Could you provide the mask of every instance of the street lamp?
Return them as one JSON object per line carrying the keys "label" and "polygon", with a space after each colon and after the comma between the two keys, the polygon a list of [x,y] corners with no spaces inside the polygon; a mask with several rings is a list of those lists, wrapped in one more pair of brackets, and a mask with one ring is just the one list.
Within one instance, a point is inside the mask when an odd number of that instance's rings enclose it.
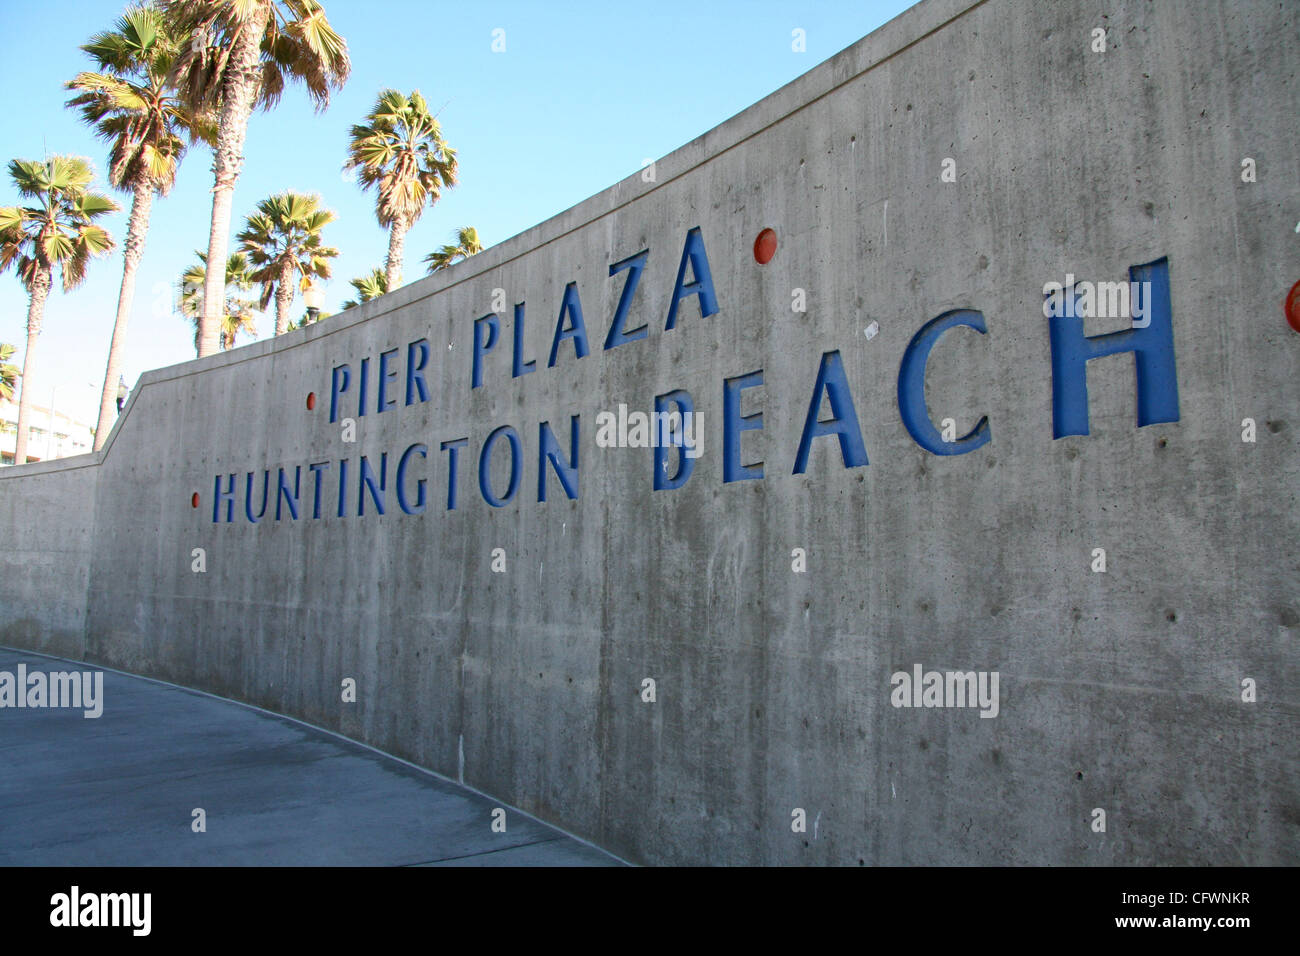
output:
{"label": "street lamp", "polygon": [[308,316],[309,323],[313,323],[318,320],[324,300],[324,290],[314,281],[308,285],[303,294]]}
{"label": "street lamp", "polygon": [[118,413],[121,413],[128,395],[128,389],[123,376],[120,376],[116,396],[116,404]]}

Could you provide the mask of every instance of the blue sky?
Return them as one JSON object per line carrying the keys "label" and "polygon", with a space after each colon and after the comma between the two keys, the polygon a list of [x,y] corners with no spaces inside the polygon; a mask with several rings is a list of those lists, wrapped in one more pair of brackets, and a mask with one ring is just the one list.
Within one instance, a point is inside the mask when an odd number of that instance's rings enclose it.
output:
{"label": "blue sky", "polygon": [[[302,90],[291,87],[273,112],[253,115],[233,207],[236,229],[258,200],[284,189],[318,193],[339,218],[324,234],[341,251],[326,296],[327,312],[354,295],[346,280],[383,263],[388,237],[375,220],[372,200],[342,172],[349,127],[367,114],[381,88],[420,89],[438,113],[446,140],[459,151],[460,183],[425,213],[406,239],[405,281],[424,275],[421,259],[461,225],[473,225],[490,246],[551,217],[700,135],[872,31],[911,5],[911,0],[689,2],[670,0],[656,4],[504,2],[444,3],[427,0],[323,0],[332,24],[348,41],[353,70],[324,113],[315,113]],[[8,39],[0,80],[10,94],[0,126],[0,161],[70,152],[90,157],[103,179],[106,149],[66,107],[65,81],[93,65],[78,48],[94,32],[111,26],[122,6],[104,0],[0,0],[0,35]],[[192,327],[171,310],[177,278],[206,242],[211,206],[211,152],[199,145],[185,159],[173,193],[155,203],[131,320],[124,365],[129,386],[146,370],[194,358]],[[112,255],[92,264],[86,284],[68,296],[56,290],[50,297],[38,349],[33,396],[93,424],[121,278],[121,246],[130,196],[116,195],[123,208],[107,223],[120,245]],[[26,336],[27,295],[11,271],[0,278],[0,341],[17,345],[20,364]],[[16,193],[6,173],[0,174],[0,205],[16,204]],[[805,31],[807,52],[792,51],[794,29]],[[505,52],[491,51],[495,29],[505,30]],[[273,314],[258,323],[262,338],[273,331]]]}

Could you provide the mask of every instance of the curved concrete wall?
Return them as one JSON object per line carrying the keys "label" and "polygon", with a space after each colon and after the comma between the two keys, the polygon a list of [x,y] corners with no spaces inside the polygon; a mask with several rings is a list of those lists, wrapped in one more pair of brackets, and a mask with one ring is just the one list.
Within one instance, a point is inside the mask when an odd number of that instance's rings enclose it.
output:
{"label": "curved concrete wall", "polygon": [[[1300,860],[1296,451],[1300,342],[1281,312],[1297,270],[1296,9],[1277,3],[1178,5],[929,0],[641,174],[462,264],[302,332],[145,375],[104,453],[0,473],[0,522],[10,543],[0,577],[0,640],[155,675],[302,717],[463,780],[634,860],[651,863],[1294,863]],[[682,467],[679,449],[601,448],[602,411],[643,410],[676,389],[692,396],[701,451],[684,485],[654,490]],[[1144,310],[1046,318],[1045,285],[1123,281],[1146,265]],[[928,671],[986,674],[984,706],[930,706],[965,684],[932,688]],[[776,256],[760,266],[753,245],[764,227],[777,232]],[[512,473],[506,425],[519,435],[519,474]],[[614,316],[624,332],[645,331],[606,349]],[[515,303],[527,303],[517,361]],[[340,700],[344,679],[356,680],[356,703]],[[331,422],[331,392],[350,373]],[[340,462],[349,470],[339,518]],[[447,509],[453,448],[455,509]]]}

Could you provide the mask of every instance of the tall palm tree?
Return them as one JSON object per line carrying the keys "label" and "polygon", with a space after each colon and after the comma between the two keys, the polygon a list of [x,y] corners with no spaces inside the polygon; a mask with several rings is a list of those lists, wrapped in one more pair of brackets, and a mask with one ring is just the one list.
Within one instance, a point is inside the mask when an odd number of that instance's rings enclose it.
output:
{"label": "tall palm tree", "polygon": [[376,213],[380,225],[390,231],[386,276],[387,290],[395,290],[401,283],[405,235],[427,207],[439,199],[442,189],[456,185],[457,168],[456,152],[443,140],[440,126],[428,109],[428,104],[417,89],[408,96],[396,90],[384,89],[364,125],[352,126],[347,168],[355,168],[362,188],[376,187]]}
{"label": "tall palm tree", "polygon": [[386,274],[384,269],[376,267],[367,275],[349,280],[349,284],[358,292],[358,299],[345,301],[342,305],[342,309],[348,309],[371,300],[385,294],[388,290]]}
{"label": "tall palm tree", "polygon": [[329,260],[339,254],[337,249],[323,245],[321,231],[337,218],[335,212],[320,207],[320,196],[284,192],[258,203],[258,212],[248,217],[245,228],[236,237],[253,270],[252,278],[262,286],[260,306],[264,311],[274,295],[276,306],[276,335],[284,334],[289,324],[289,310],[295,294],[295,284],[304,291],[315,277],[328,279],[331,274]]}
{"label": "tall palm tree", "polygon": [[[257,335],[255,304],[252,299],[243,297],[255,284],[247,257],[240,253],[236,253],[228,257],[223,292],[223,312],[218,328],[218,344],[220,351],[235,347],[237,334]],[[206,254],[197,252],[199,263],[188,268],[181,276],[178,309],[194,326],[196,355],[199,351],[200,321],[203,315],[203,297],[206,280]]]}
{"label": "tall palm tree", "polygon": [[57,155],[43,161],[12,159],[8,171],[21,197],[34,201],[32,205],[0,208],[0,274],[13,266],[29,295],[26,349],[23,366],[14,461],[17,465],[26,462],[31,373],[34,366],[36,346],[41,329],[45,304],[53,283],[54,269],[59,269],[65,294],[82,283],[90,258],[109,252],[115,244],[108,232],[94,221],[119,208],[110,197],[89,190],[95,173],[89,160],[79,156]]}
{"label": "tall palm tree", "polygon": [[110,185],[133,196],[125,244],[123,275],[109,350],[94,443],[95,450],[103,446],[112,425],[124,343],[134,295],[137,269],[143,254],[154,193],[165,196],[173,186],[186,143],[183,136],[215,143],[215,123],[212,115],[196,115],[182,105],[166,82],[180,47],[157,6],[147,5],[129,8],[110,31],[97,33],[81,49],[97,62],[102,72],[81,72],[65,87],[78,92],[66,105],[80,109],[84,122],[110,144],[108,179]]}
{"label": "tall palm tree", "polygon": [[[330,88],[340,88],[351,71],[346,42],[330,25],[318,0],[164,0],[169,17],[190,41],[179,56],[171,74],[187,102],[196,107],[203,105],[219,109],[214,167],[215,181],[207,258],[219,262],[227,259],[234,187],[241,168],[248,121],[254,107],[270,108],[277,103],[289,78],[302,81],[319,110],[328,105]],[[200,357],[216,350],[224,296],[219,277],[211,276],[206,284],[200,328]]]}
{"label": "tall palm tree", "polygon": [[423,261],[428,263],[428,273],[432,274],[457,262],[468,258],[482,251],[483,247],[475,228],[470,226],[463,226],[453,233],[454,242],[443,246],[426,256]]}

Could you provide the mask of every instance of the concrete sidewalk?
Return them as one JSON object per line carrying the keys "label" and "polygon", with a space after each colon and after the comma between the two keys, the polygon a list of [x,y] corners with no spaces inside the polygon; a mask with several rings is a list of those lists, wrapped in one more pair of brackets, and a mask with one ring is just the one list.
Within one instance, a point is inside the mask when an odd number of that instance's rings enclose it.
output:
{"label": "concrete sidewalk", "polygon": [[[384,865],[557,866],[618,865],[618,860],[506,806],[507,833],[492,833],[492,809],[502,804],[398,760],[301,723],[193,691],[111,671],[103,671],[103,716],[86,720],[81,709],[0,709],[0,865],[157,866],[183,865]],[[0,646],[0,671],[95,671],[94,667]],[[206,832],[192,832],[193,809],[206,812]]]}

